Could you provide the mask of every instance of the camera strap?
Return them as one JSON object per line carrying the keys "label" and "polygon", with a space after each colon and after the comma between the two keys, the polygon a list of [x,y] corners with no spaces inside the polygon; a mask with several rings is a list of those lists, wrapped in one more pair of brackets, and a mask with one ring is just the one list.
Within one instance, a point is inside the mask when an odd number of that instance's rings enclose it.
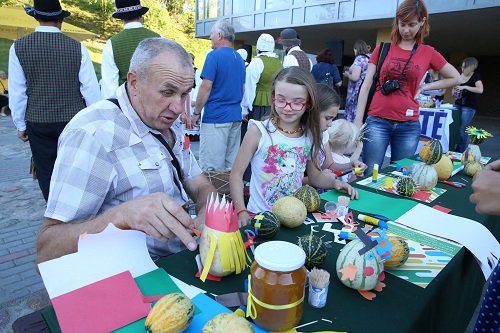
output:
{"label": "camera strap", "polygon": [[416,52],[416,51],[418,47],[418,43],[415,43],[411,52],[411,54],[406,63],[401,73],[400,78],[403,78],[406,74],[407,67],[411,59]]}

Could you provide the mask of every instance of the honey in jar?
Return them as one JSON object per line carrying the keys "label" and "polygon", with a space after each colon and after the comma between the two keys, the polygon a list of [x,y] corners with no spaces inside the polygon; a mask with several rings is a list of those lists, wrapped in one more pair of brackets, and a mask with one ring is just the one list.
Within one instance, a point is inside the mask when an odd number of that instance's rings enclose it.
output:
{"label": "honey in jar", "polygon": [[251,268],[251,275],[249,279],[249,294],[247,308],[247,312],[257,325],[264,329],[272,331],[279,331],[292,329],[300,322],[303,312],[305,287],[307,274],[304,265],[306,256],[303,250],[297,245],[282,241],[270,241],[258,246],[255,251],[255,260]]}

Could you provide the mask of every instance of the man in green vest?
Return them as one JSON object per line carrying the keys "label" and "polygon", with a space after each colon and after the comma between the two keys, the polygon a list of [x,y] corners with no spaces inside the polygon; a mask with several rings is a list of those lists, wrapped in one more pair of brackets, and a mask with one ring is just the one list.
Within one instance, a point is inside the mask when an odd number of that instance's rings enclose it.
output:
{"label": "man in green vest", "polygon": [[124,30],[109,39],[103,49],[102,56],[101,73],[102,77],[101,84],[101,93],[104,99],[116,97],[116,89],[125,82],[132,55],[140,41],[147,38],[154,37],[159,37],[160,35],[144,27],[142,23],[142,16],[150,9],[141,5],[139,0],[115,0],[116,10],[112,15],[115,18],[123,20],[124,24]]}

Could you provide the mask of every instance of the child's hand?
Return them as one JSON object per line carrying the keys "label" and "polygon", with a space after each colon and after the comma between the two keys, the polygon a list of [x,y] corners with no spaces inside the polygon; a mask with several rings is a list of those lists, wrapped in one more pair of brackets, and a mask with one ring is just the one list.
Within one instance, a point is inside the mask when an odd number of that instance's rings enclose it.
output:
{"label": "child's hand", "polygon": [[250,217],[248,213],[249,212],[243,211],[238,216],[238,223],[240,228],[246,226],[250,223]]}
{"label": "child's hand", "polygon": [[363,172],[367,167],[367,165],[362,162],[358,160],[354,160],[353,162],[352,160],[352,164],[354,168],[361,168]]}
{"label": "child's hand", "polygon": [[349,194],[350,198],[353,199],[358,199],[358,192],[350,185],[344,182],[337,180],[336,180],[334,184],[334,188],[338,191],[344,192],[348,194]]}

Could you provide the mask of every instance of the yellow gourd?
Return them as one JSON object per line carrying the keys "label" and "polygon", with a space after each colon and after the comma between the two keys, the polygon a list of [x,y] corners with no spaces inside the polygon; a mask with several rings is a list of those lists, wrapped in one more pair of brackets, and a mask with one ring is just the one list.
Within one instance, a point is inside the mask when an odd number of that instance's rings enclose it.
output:
{"label": "yellow gourd", "polygon": [[153,306],[146,319],[145,324],[146,330],[151,333],[176,333],[184,331],[188,327],[192,320],[194,315],[194,306],[192,302],[188,297],[181,293],[172,293],[164,296]]}
{"label": "yellow gourd", "polygon": [[294,197],[288,196],[280,198],[276,201],[272,207],[272,211],[277,217],[281,224],[289,228],[294,228],[300,226],[305,220],[307,216],[307,209],[302,201]]}
{"label": "yellow gourd", "polygon": [[438,177],[439,180],[447,180],[451,176],[453,169],[453,163],[450,158],[446,155],[442,155],[442,156],[439,162],[433,165],[433,166],[436,170]]}
{"label": "yellow gourd", "polygon": [[222,313],[209,320],[202,329],[201,333],[227,333],[231,332],[244,333],[253,333],[254,330],[251,324],[245,319],[233,313]]}

